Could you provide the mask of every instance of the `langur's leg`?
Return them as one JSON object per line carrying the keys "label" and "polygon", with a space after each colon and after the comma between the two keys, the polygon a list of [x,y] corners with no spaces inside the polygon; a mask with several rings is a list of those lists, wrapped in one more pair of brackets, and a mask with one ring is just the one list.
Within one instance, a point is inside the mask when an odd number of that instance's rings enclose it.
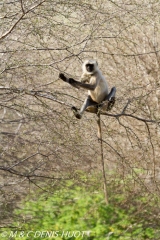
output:
{"label": "langur's leg", "polygon": [[114,87],[113,86],[110,92],[104,100],[104,101],[108,101],[107,111],[111,110],[115,103],[115,98],[116,100],[115,96],[116,92],[116,88]]}
{"label": "langur's leg", "polygon": [[85,100],[79,112],[76,107],[72,107],[73,112],[76,117],[76,118],[81,119],[84,111],[88,108],[87,107],[91,106],[95,106],[98,104],[92,100],[90,96],[88,96]]}
{"label": "langur's leg", "polygon": [[110,101],[113,97],[115,97],[116,92],[116,88],[114,87],[113,86],[110,92],[105,99],[106,100]]}

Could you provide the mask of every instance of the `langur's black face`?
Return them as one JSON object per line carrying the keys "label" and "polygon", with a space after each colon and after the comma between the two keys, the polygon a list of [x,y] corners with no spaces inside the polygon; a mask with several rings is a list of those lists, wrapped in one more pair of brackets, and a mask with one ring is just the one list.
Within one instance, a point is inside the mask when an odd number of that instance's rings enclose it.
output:
{"label": "langur's black face", "polygon": [[93,72],[94,68],[94,64],[89,63],[87,64],[86,65],[86,70],[89,72]]}

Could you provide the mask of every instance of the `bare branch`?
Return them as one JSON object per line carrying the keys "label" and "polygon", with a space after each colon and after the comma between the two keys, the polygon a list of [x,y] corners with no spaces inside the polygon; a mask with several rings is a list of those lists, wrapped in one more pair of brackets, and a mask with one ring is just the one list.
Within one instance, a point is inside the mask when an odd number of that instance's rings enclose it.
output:
{"label": "bare branch", "polygon": [[[15,29],[18,24],[23,18],[25,15],[32,11],[36,8],[43,4],[46,0],[43,0],[43,1],[33,6],[28,10],[25,12],[23,7],[22,8],[22,12],[23,12],[16,22],[10,27],[10,29],[1,36],[0,39],[1,40],[5,38]],[[22,2],[22,0],[21,1],[21,6],[23,6]]]}
{"label": "bare branch", "polygon": [[25,12],[23,4],[23,0],[20,0],[21,8],[24,15],[25,13]]}
{"label": "bare branch", "polygon": [[7,37],[13,30],[17,25],[23,18],[25,15],[25,13],[23,13],[19,18],[10,29],[1,36],[0,39],[1,40]]}

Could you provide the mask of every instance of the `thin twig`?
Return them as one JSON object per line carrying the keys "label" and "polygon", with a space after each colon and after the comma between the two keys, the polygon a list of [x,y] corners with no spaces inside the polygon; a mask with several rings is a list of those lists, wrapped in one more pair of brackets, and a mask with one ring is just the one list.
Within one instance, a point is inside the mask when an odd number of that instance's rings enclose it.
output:
{"label": "thin twig", "polygon": [[109,204],[108,199],[107,184],[105,169],[104,157],[103,150],[103,144],[102,135],[101,124],[100,113],[97,114],[98,119],[97,117],[98,132],[98,137],[100,142],[101,158],[102,171],[104,186],[104,192],[106,205],[108,205]]}

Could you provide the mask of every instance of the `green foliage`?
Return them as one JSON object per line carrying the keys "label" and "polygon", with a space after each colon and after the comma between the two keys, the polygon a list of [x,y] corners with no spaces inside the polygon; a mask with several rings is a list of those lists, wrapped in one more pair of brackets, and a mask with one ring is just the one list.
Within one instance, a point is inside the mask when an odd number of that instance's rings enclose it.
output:
{"label": "green foliage", "polygon": [[120,207],[120,202],[122,202],[122,197],[116,195],[112,202],[116,201],[113,207],[113,204],[107,206],[104,202],[102,193],[100,192],[89,191],[88,189],[81,187],[75,187],[70,183],[66,189],[66,187],[60,190],[55,191],[53,195],[48,197],[46,194],[41,195],[36,201],[27,201],[22,209],[15,211],[20,218],[20,221],[15,223],[15,227],[16,231],[12,230],[12,235],[10,234],[6,239],[26,240],[35,239],[39,240],[44,239],[54,239],[59,240],[66,239],[75,240],[73,239],[82,240],[92,239],[97,240],[104,240],[108,239],[112,240],[117,239],[123,240],[132,239],[156,239],[155,237],[156,229],[148,225],[147,219],[144,217],[137,219],[134,206],[130,206],[128,210],[126,207]]}

